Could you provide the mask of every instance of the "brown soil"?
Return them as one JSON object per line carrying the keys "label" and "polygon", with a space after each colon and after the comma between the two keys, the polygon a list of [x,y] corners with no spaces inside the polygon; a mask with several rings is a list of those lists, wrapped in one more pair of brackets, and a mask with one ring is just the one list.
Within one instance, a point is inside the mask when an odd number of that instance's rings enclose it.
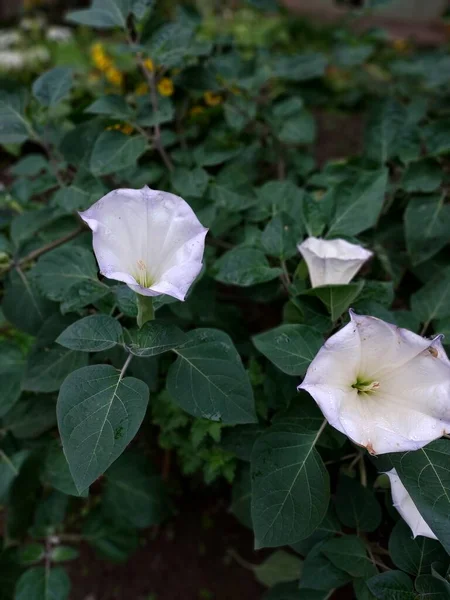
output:
{"label": "brown soil", "polygon": [[86,545],[81,546],[81,556],[71,564],[70,573],[72,584],[71,600],[237,600],[260,600],[265,589],[257,583],[251,570],[242,567],[227,554],[230,548],[251,563],[260,563],[266,553],[253,551],[253,537],[251,532],[239,524],[235,518],[227,512],[228,503],[203,490],[197,494],[178,499],[180,514],[158,531],[152,530],[143,531],[141,537],[142,545],[125,564],[115,564],[97,557],[92,549]]}

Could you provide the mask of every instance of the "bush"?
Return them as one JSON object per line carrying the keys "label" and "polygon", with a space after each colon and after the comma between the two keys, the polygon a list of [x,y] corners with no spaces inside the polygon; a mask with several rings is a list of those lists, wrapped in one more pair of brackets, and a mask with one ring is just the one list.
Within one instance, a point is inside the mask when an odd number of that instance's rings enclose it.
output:
{"label": "bush", "polygon": [[63,563],[77,557],[76,543],[84,540],[109,560],[126,560],[138,545],[138,531],[163,522],[173,511],[166,482],[174,455],[184,475],[232,483],[232,511],[254,534],[256,548],[277,548],[254,573],[269,589],[264,599],[329,598],[335,589],[351,583],[357,600],[449,597],[450,505],[449,495],[450,367],[439,335],[450,328],[448,157],[450,149],[448,54],[445,50],[420,51],[403,41],[392,44],[379,30],[357,37],[345,28],[316,29],[279,11],[265,16],[250,8],[217,18],[207,7],[204,16],[191,7],[156,6],[149,0],[97,2],[90,8],[68,14],[68,22],[82,26],[70,43],[82,46],[73,65],[66,51],[28,87],[6,76],[0,91],[0,141],[8,155],[1,211],[0,258],[4,284],[2,300],[0,422],[0,498],[5,507],[4,548],[0,558],[0,598],[69,598],[70,581]]}

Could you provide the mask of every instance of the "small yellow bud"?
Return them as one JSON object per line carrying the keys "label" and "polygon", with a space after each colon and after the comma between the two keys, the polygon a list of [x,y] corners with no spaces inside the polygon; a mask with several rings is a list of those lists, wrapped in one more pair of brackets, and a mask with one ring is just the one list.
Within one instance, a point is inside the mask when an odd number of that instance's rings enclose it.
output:
{"label": "small yellow bud", "polygon": [[207,105],[212,107],[216,106],[222,103],[222,96],[213,92],[209,91],[206,91],[203,96],[204,96],[204,100]]}
{"label": "small yellow bud", "polygon": [[148,71],[153,72],[154,70],[154,64],[152,60],[152,59],[149,58],[143,61],[144,66]]}
{"label": "small yellow bud", "polygon": [[189,114],[192,117],[194,117],[204,113],[205,110],[204,107],[200,106],[201,105],[197,105],[195,106],[194,106],[190,109]]}
{"label": "small yellow bud", "polygon": [[109,67],[105,72],[106,79],[111,83],[116,86],[119,87],[122,85],[123,81],[123,75],[117,68],[113,67]]}
{"label": "small yellow bud", "polygon": [[147,84],[145,82],[141,82],[135,89],[135,93],[137,96],[141,96],[145,95],[149,93],[149,89]]}
{"label": "small yellow bud", "polygon": [[174,87],[173,83],[171,79],[165,77],[161,79],[158,83],[157,87],[158,91],[162,96],[166,96],[167,97],[173,95],[174,91]]}
{"label": "small yellow bud", "polygon": [[393,39],[392,46],[396,52],[400,53],[404,53],[408,51],[409,49],[409,42],[405,39],[401,38]]}

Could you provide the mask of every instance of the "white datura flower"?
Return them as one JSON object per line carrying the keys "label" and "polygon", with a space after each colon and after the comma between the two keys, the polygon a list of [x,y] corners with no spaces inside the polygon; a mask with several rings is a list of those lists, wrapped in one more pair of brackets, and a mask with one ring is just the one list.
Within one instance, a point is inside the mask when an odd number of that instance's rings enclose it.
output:
{"label": "white datura flower", "polygon": [[182,198],[167,192],[153,190],[146,186],[140,190],[130,189],[118,189],[107,194],[80,215],[93,232],[93,248],[101,272],[105,277],[124,282],[136,293],[146,296],[154,296],[167,294],[180,300],[184,299],[189,288],[201,270],[207,229],[203,227],[190,207]]}
{"label": "white datura flower", "polygon": [[423,518],[405,487],[401,481],[395,469],[386,473],[390,480],[393,505],[398,511],[413,533],[413,537],[420,536],[437,539],[436,536]]}
{"label": "white datura flower", "polygon": [[353,244],[341,239],[325,240],[314,237],[310,237],[297,246],[299,251],[307,264],[312,286],[313,288],[320,286],[334,284],[348,284],[353,278],[362,266],[373,254],[359,245]]}
{"label": "white datura flower", "polygon": [[450,363],[442,346],[440,336],[430,340],[371,316],[360,316],[350,311],[351,321],[339,331],[328,339],[313,360],[299,389],[305,390],[314,398],[330,424],[373,454],[415,450],[420,448],[450,431]]}

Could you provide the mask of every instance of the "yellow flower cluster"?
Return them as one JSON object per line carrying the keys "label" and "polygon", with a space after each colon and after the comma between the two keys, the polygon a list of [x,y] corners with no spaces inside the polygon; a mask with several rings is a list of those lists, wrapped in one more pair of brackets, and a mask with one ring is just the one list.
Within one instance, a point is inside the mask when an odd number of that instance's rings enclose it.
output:
{"label": "yellow flower cluster", "polygon": [[166,77],[164,77],[158,82],[157,87],[159,94],[166,97],[171,96],[173,95],[174,91],[174,85],[172,80]]}
{"label": "yellow flower cluster", "polygon": [[114,130],[119,131],[125,134],[125,135],[129,135],[133,132],[133,128],[131,125],[127,124],[117,124],[107,127],[107,130]]}
{"label": "yellow flower cluster", "polygon": [[145,68],[146,69],[151,72],[153,72],[155,69],[153,61],[149,58],[145,60],[144,60],[143,64]]}
{"label": "yellow flower cluster", "polygon": [[98,70],[102,72],[110,83],[117,87],[121,87],[123,83],[123,75],[114,65],[112,60],[106,53],[102,44],[100,43],[95,43],[91,49],[91,57],[94,64]]}

